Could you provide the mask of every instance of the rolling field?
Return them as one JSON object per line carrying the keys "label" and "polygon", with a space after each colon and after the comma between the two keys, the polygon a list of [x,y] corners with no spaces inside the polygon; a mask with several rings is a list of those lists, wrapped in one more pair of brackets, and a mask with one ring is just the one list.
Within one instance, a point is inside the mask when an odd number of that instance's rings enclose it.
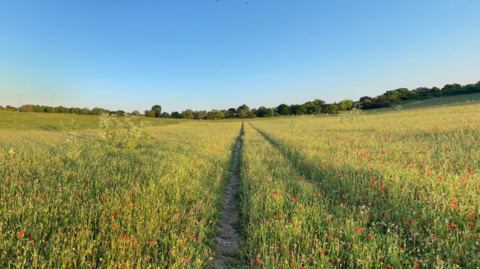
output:
{"label": "rolling field", "polygon": [[[339,117],[289,117],[244,122],[239,166],[240,182],[238,186],[239,215],[235,225],[240,236],[241,252],[230,254],[237,261],[229,266],[243,268],[474,268],[480,267],[480,176],[480,104],[465,105]],[[7,268],[209,268],[218,250],[216,239],[225,199],[234,148],[241,129],[241,121],[217,121],[216,125],[203,121],[187,121],[177,124],[150,127],[151,138],[139,140],[131,149],[105,141],[98,127],[98,117],[84,116],[85,125],[65,129],[57,120],[68,122],[81,116],[50,119],[55,128],[44,130],[35,115],[17,113],[24,117],[21,128],[0,128],[0,251],[0,265]]]}
{"label": "rolling field", "polygon": [[[0,264],[5,268],[167,268],[203,268],[213,256],[216,244],[211,237],[217,233],[215,222],[229,175],[228,171],[231,160],[231,153],[240,129],[240,123],[207,126],[203,124],[193,123],[152,128],[152,139],[141,141],[135,149],[123,149],[106,145],[98,131],[85,131],[78,134],[78,143],[73,149],[69,144],[72,140],[70,133],[37,131],[0,131],[0,175],[3,182],[0,191]],[[71,158],[72,149],[78,153],[77,158]]]}
{"label": "rolling field", "polygon": [[[76,126],[76,129],[98,129],[99,125],[98,116],[68,114],[50,113],[23,113],[0,111],[0,130],[32,130],[55,131],[63,131],[70,128],[72,124]],[[162,126],[186,122],[189,120],[171,119],[145,118],[146,117],[135,117],[130,119],[136,123],[143,121],[149,122],[151,126]]]}
{"label": "rolling field", "polygon": [[386,268],[477,268],[480,264],[480,224],[478,220],[480,212],[480,179],[478,175],[480,164],[480,104],[437,109],[370,115],[355,119],[347,124],[341,124],[338,118],[302,118],[257,122],[247,126],[244,139],[241,193],[242,219],[244,225],[245,253],[250,266],[265,268]]}

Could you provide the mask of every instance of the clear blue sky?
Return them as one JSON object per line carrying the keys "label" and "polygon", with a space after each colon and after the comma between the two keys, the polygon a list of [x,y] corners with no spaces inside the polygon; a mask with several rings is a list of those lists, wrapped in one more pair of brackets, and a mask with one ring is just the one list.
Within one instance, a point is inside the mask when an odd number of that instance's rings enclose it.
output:
{"label": "clear blue sky", "polygon": [[18,94],[22,105],[28,103],[50,105],[55,99],[55,105],[105,108],[113,110],[122,109],[128,111],[149,109],[153,104],[160,104],[164,111],[226,109],[246,104],[252,108],[262,106],[273,107],[282,103],[291,104],[301,103],[318,98],[331,102],[347,99],[357,99],[363,95],[375,96],[400,87],[443,86],[448,83],[472,84],[480,80],[480,0],[369,0],[365,1],[283,0],[250,0],[248,5],[239,0],[184,0],[98,1],[0,0],[0,105],[16,105]]}

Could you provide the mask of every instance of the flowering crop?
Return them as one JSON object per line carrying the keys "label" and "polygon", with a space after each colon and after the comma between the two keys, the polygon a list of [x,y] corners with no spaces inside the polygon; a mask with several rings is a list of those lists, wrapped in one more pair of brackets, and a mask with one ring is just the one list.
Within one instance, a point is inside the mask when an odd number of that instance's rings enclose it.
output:
{"label": "flowering crop", "polygon": [[240,123],[230,123],[207,126],[198,123],[188,122],[183,124],[151,128],[152,139],[138,141],[133,148],[112,147],[100,138],[100,132],[95,130],[78,131],[75,139],[77,151],[72,156],[68,140],[72,138],[67,133],[39,131],[0,131],[0,198],[0,265],[5,267],[26,268],[40,267],[49,268],[150,268],[198,268],[205,267],[213,255],[216,247],[217,220],[222,217],[219,211],[229,175],[231,154],[240,130]]}
{"label": "flowering crop", "polygon": [[335,117],[303,118],[251,122],[245,126],[244,146],[242,150],[241,184],[240,188],[241,198],[244,254],[250,266],[257,268],[382,268],[408,268],[419,267],[454,268],[458,267],[473,268],[480,266],[480,225],[479,221],[480,171],[480,108],[479,104],[453,107],[427,109],[363,116],[363,121],[346,123]]}

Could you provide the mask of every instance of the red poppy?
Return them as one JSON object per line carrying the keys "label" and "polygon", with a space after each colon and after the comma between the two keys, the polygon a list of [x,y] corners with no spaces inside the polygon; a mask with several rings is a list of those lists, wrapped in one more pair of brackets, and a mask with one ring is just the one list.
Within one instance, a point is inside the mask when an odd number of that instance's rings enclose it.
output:
{"label": "red poppy", "polygon": [[355,232],[362,232],[363,230],[363,228],[355,228],[355,230],[354,228]]}
{"label": "red poppy", "polygon": [[420,267],[420,265],[418,263],[414,262],[414,267]]}
{"label": "red poppy", "polygon": [[448,226],[452,228],[455,227],[456,227],[456,225],[452,223],[449,223]]}
{"label": "red poppy", "polygon": [[468,222],[469,227],[470,226],[473,226],[475,224],[471,222]]}
{"label": "red poppy", "polygon": [[24,234],[24,232],[19,232],[19,236],[23,236]]}
{"label": "red poppy", "polygon": [[261,263],[260,261],[256,260],[253,262],[258,265],[262,264]]}

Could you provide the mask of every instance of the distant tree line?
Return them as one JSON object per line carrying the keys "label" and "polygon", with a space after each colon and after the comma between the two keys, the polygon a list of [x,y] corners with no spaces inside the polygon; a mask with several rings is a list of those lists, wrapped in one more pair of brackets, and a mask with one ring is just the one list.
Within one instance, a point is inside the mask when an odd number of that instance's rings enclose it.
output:
{"label": "distant tree line", "polygon": [[431,88],[421,87],[411,90],[404,88],[388,91],[381,95],[373,98],[368,96],[361,97],[359,101],[347,100],[340,101],[339,103],[327,104],[322,100],[318,99],[301,104],[292,104],[294,105],[281,104],[276,107],[269,108],[262,106],[257,109],[250,109],[245,103],[237,108],[224,109],[222,110],[213,109],[207,112],[206,110],[194,111],[191,109],[187,109],[181,112],[175,111],[170,114],[162,111],[161,105],[155,105],[149,110],[145,110],[143,116],[138,110],[128,113],[122,110],[112,111],[101,108],[95,108],[91,110],[87,108],[70,108],[59,106],[58,107],[34,105],[24,105],[18,108],[10,106],[4,107],[0,106],[0,110],[9,111],[46,113],[59,113],[85,115],[101,115],[104,113],[121,117],[136,116],[163,118],[188,119],[204,119],[208,120],[242,118],[270,117],[294,115],[316,115],[324,113],[335,113],[352,109],[354,107],[365,109],[373,109],[393,106],[392,104],[407,100],[426,99],[434,97],[458,95],[463,94],[480,93],[480,81],[475,84],[462,85],[458,84],[447,84],[442,89],[435,87]]}
{"label": "distant tree line", "polygon": [[392,106],[392,104],[407,100],[412,100],[427,99],[435,97],[459,95],[463,94],[480,93],[480,81],[475,84],[469,84],[465,85],[455,84],[447,84],[441,89],[437,87],[428,88],[426,87],[421,87],[411,90],[404,88],[400,88],[392,91],[388,91],[381,95],[373,98],[368,96],[361,97],[359,101],[361,105],[362,109],[374,109],[379,108],[388,107]]}

